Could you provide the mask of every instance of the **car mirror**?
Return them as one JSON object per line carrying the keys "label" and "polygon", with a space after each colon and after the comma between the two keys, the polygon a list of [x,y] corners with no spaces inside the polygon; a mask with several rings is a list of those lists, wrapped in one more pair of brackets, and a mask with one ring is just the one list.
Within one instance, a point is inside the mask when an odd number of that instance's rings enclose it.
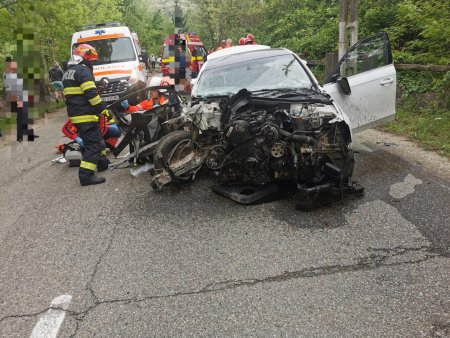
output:
{"label": "car mirror", "polygon": [[346,77],[338,76],[336,80],[336,84],[337,83],[339,87],[345,95],[350,95],[351,93],[351,89],[347,78]]}

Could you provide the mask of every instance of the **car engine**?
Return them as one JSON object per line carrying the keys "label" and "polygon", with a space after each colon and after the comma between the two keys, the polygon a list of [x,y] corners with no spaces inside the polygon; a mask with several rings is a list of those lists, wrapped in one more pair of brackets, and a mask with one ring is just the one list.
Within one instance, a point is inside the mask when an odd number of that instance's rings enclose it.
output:
{"label": "car engine", "polygon": [[306,189],[323,184],[330,179],[338,184],[345,183],[350,179],[353,169],[353,156],[349,131],[345,123],[336,121],[336,114],[333,107],[315,104],[311,105],[304,104],[302,113],[294,115],[285,110],[270,110],[248,109],[233,115],[223,129],[221,142],[212,148],[206,160],[206,164],[209,169],[217,170],[220,181],[227,184],[241,183],[262,185],[274,181],[293,179],[298,182],[299,187]]}
{"label": "car engine", "polygon": [[[177,179],[177,172],[186,177],[188,166],[196,174],[200,165],[205,166],[217,177],[220,184],[224,186],[267,186],[279,182],[289,182],[293,189],[305,197],[313,197],[325,192],[340,194],[353,187],[351,179],[354,166],[354,157],[352,146],[350,128],[331,101],[304,100],[295,102],[255,98],[248,93],[237,93],[231,98],[207,102],[203,101],[193,106],[185,116],[185,129],[189,129],[189,133],[183,135],[190,138],[191,154],[183,160],[173,161],[174,166],[171,165],[170,159],[166,159],[165,169],[169,171],[160,181],[166,183]],[[158,153],[176,154],[181,153],[174,150],[162,150]],[[153,186],[160,187],[158,176],[154,176]]]}

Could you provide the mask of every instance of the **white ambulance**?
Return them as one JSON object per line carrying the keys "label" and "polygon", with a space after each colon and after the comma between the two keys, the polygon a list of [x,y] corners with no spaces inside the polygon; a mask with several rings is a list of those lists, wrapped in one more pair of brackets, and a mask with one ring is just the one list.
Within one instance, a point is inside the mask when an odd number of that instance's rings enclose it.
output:
{"label": "white ambulance", "polygon": [[[129,93],[138,89],[145,87],[147,80],[147,68],[146,66],[148,59],[146,51],[141,49],[138,38],[136,33],[132,33],[128,27],[116,22],[111,23],[82,26],[83,30],[73,34],[72,39],[72,52],[78,44],[86,43],[93,46],[97,51],[99,55],[99,59],[94,65],[94,73],[96,84],[99,90],[100,97],[106,102],[111,102],[119,99]],[[140,98],[130,98],[130,104],[135,104],[133,101],[142,99]]]}

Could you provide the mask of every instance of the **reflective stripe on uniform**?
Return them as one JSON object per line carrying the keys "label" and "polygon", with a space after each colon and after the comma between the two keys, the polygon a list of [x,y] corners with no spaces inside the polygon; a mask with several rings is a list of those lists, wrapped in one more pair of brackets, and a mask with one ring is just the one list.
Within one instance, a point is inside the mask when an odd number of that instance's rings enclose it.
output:
{"label": "reflective stripe on uniform", "polygon": [[162,62],[167,63],[171,62],[175,62],[175,57],[173,56],[170,57],[162,59]]}
{"label": "reflective stripe on uniform", "polygon": [[64,89],[64,95],[82,95],[83,93],[82,89],[79,87],[67,87],[65,88]]}
{"label": "reflective stripe on uniform", "polygon": [[81,123],[94,122],[98,122],[99,118],[98,116],[94,115],[83,115],[79,116],[69,117],[71,122],[74,124]]}
{"label": "reflective stripe on uniform", "polygon": [[99,95],[95,96],[94,98],[90,99],[89,100],[90,104],[93,106],[97,105],[102,102],[102,101]]}
{"label": "reflective stripe on uniform", "polygon": [[94,82],[92,81],[87,81],[83,83],[80,86],[80,87],[83,92],[89,89],[96,89],[96,86]]}
{"label": "reflective stripe on uniform", "polygon": [[191,61],[203,61],[204,60],[202,56],[196,56],[198,57],[193,56],[191,59]]}
{"label": "reflective stripe on uniform", "polygon": [[97,165],[93,163],[85,161],[81,161],[80,166],[80,168],[86,169],[88,170],[95,171],[97,167]]}
{"label": "reflective stripe on uniform", "polygon": [[101,156],[106,156],[106,149],[103,149],[101,152]]}

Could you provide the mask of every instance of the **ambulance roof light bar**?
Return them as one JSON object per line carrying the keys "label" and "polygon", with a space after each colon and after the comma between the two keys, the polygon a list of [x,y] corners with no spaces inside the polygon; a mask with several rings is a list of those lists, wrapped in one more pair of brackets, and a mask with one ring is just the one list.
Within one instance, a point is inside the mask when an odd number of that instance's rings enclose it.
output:
{"label": "ambulance roof light bar", "polygon": [[83,30],[87,30],[99,28],[106,27],[118,27],[123,25],[120,22],[116,21],[113,22],[96,24],[92,24],[84,25],[82,27]]}

